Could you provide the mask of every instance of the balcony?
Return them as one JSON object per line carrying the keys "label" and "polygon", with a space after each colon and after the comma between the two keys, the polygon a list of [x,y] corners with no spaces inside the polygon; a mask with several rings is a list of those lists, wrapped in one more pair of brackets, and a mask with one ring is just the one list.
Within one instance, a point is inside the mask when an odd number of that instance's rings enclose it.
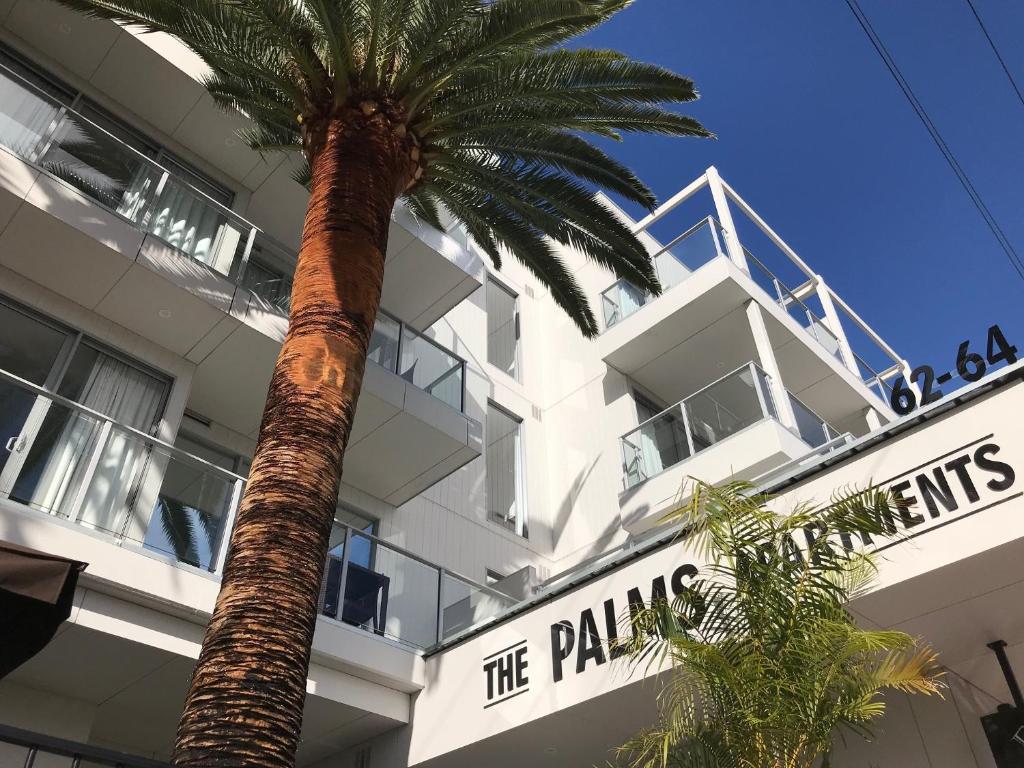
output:
{"label": "balcony", "polygon": [[[667,291],[680,283],[713,258],[725,258],[722,245],[723,235],[720,224],[712,217],[707,217],[652,254],[651,259],[663,291]],[[601,293],[601,305],[606,330],[613,327],[645,306],[657,297],[636,287],[624,279],[620,279]]]}
{"label": "balcony", "polygon": [[489,619],[517,603],[514,598],[442,568],[366,532],[342,523],[336,523],[332,535],[332,547],[324,573],[321,611],[325,617],[358,627],[417,649],[427,649],[482,621]]}
{"label": "balcony", "polygon": [[246,479],[90,409],[0,369],[0,503],[8,502],[34,511],[63,526],[77,526],[127,549],[150,553],[207,573],[217,570],[224,554],[224,546]]}
{"label": "balcony", "polygon": [[[680,395],[753,359],[776,372],[787,389],[841,430],[864,434],[866,408],[874,409],[882,420],[894,417],[888,404],[889,382],[905,368],[904,362],[718,175],[712,168],[634,227],[647,247],[664,292],[656,298],[619,279],[599,294],[605,328],[597,342],[602,360],[666,402],[676,401]],[[769,353],[775,358],[770,366],[764,356]]]}
{"label": "balcony", "polygon": [[139,756],[131,755],[112,750],[22,730],[0,724],[0,756],[4,765],[14,768],[104,768],[172,768],[171,764]]}
{"label": "balcony", "polygon": [[[790,431],[780,423],[770,379],[758,365],[749,361],[741,367],[683,399],[639,425],[621,438],[625,492],[619,497],[624,516],[630,526],[653,524],[691,476],[714,484],[734,478],[750,479],[781,464],[798,458],[841,438],[841,433],[792,394],[786,393],[796,418],[796,427]],[[715,450],[717,446],[727,442],[730,449]]]}
{"label": "balcony", "polygon": [[[0,506],[92,536],[134,552],[145,553],[188,570],[219,574],[226,551],[226,544],[246,479],[7,372],[0,370]],[[333,546],[325,575],[323,614],[415,648],[426,648],[513,603],[511,598],[437,566],[363,531],[336,522]],[[421,337],[405,334],[406,327],[395,323],[397,347],[377,346],[382,355],[390,348],[411,377],[417,369],[425,372],[438,396],[461,397],[462,362],[457,360],[441,377],[421,361],[448,363],[440,349],[432,361]],[[61,538],[49,535],[51,544]]]}
{"label": "balcony", "polygon": [[[158,162],[148,139],[126,134],[89,103],[73,110],[67,93],[0,64],[0,147],[7,151],[0,154],[0,230],[9,229],[0,240],[0,263],[138,331],[182,354],[215,331],[224,314],[233,311],[244,320],[250,296],[244,289],[246,267],[258,228],[205,193],[201,181],[169,160]],[[459,232],[441,233],[419,222],[398,205],[392,219],[382,300],[384,308],[407,319],[418,330],[429,326],[482,285],[482,263]],[[278,225],[281,211],[288,210],[288,240],[296,242],[308,193],[285,173],[259,181],[248,208]],[[140,66],[148,65],[153,52],[133,40],[117,53]],[[195,116],[217,133],[242,120],[215,111]],[[215,155],[248,153],[250,165],[261,159],[229,134]],[[168,311],[177,316],[175,333],[160,327]],[[209,138],[188,130],[188,137],[209,150]],[[295,262],[292,256],[283,276],[287,279]]]}
{"label": "balcony", "polygon": [[[382,310],[379,314],[370,342],[369,359],[345,461],[345,483],[394,505],[404,503],[482,453],[482,430],[480,424],[464,414],[465,363],[461,358]],[[286,331],[287,319],[269,308],[232,330],[222,342],[198,360],[187,407],[241,433],[256,438],[273,367]]]}

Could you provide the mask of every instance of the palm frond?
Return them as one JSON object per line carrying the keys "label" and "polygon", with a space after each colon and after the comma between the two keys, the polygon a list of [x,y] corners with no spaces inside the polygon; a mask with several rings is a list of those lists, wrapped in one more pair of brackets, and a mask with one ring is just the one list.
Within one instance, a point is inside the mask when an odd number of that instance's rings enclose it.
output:
{"label": "palm frond", "polygon": [[[395,134],[409,142],[410,156],[422,158],[401,188],[412,211],[433,224],[431,201],[439,202],[458,218],[496,265],[510,256],[531,272],[586,335],[598,329],[590,306],[559,254],[568,247],[642,289],[656,294],[660,289],[648,252],[614,212],[594,199],[594,185],[650,209],[657,203],[653,194],[628,168],[586,140],[585,135],[618,139],[628,132],[705,138],[711,135],[697,120],[673,110],[698,97],[692,80],[660,66],[634,60],[618,52],[564,45],[630,5],[631,0],[194,0],[58,0],[72,9],[148,32],[165,32],[178,38],[210,66],[203,83],[219,106],[245,115],[253,124],[240,132],[247,145],[260,152],[303,150],[309,165],[327,123],[354,119],[368,107],[392,122]],[[300,169],[296,179],[306,183],[310,177]]]}
{"label": "palm frond", "polygon": [[[909,694],[941,694],[943,686],[934,651],[900,631],[860,629],[847,609],[847,603],[873,573],[870,553],[833,546],[836,534],[886,533],[898,501],[877,488],[843,490],[821,507],[804,504],[783,515],[745,482],[716,487],[697,482],[673,517],[685,526],[683,545],[709,562],[672,603],[658,600],[633,612],[620,634],[631,638],[629,662],[650,673],[671,659],[672,673],[658,697],[659,721],[633,738],[618,753],[620,763],[631,767],[666,768],[679,765],[796,766],[808,768],[828,753],[839,728],[864,736],[886,709],[880,694],[887,689]],[[808,527],[816,533],[799,546]]]}

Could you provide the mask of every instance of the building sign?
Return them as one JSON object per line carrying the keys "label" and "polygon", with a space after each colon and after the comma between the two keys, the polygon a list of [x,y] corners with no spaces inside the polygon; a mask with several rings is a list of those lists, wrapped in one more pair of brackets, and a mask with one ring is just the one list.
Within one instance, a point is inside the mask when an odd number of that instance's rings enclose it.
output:
{"label": "building sign", "polygon": [[528,692],[529,680],[527,673],[528,663],[526,659],[527,648],[526,641],[522,640],[497,652],[484,657],[483,669],[486,679],[486,702],[483,707],[487,708]]}
{"label": "building sign", "polygon": [[[563,619],[551,625],[551,677],[554,684],[563,681],[568,667],[574,675],[587,672],[588,666],[599,667],[625,654],[626,649],[624,645],[617,643],[624,614],[617,610],[615,596],[606,598],[599,608],[593,607],[583,609],[576,624],[570,619]],[[655,600],[664,600],[679,597],[687,591],[687,582],[698,574],[698,569],[693,563],[683,563],[673,570],[668,582],[671,586],[671,597],[667,589],[665,576],[659,575],[651,579],[649,591],[644,591],[640,585],[630,588],[619,605],[627,604],[630,616],[635,616],[638,610]],[[600,616],[604,623],[598,621],[595,615]]]}
{"label": "building sign", "polygon": [[[655,549],[427,659],[427,687],[418,695],[410,737],[408,765],[415,765],[558,712],[587,702],[660,671],[658,667],[634,670],[628,661],[617,662],[608,640],[615,637],[633,605],[682,594],[704,565],[683,540]],[[914,578],[996,548],[1009,540],[1024,538],[1024,431],[1018,423],[1024,411],[1024,384],[1019,379],[852,454],[849,458],[780,490],[774,502],[781,513],[801,503],[825,504],[842,489],[884,486],[903,502],[888,521],[891,535],[871,540],[837,542],[844,547],[864,547],[881,553],[876,590],[907,584]],[[815,530],[807,530],[805,544],[814,539]]]}

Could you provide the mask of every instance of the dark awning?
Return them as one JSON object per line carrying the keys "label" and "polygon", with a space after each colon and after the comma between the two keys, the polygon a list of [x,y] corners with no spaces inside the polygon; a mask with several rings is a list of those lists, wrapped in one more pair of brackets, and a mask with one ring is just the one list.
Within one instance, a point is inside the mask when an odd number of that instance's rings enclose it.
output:
{"label": "dark awning", "polygon": [[60,624],[69,617],[79,574],[87,564],[0,541],[0,679],[41,650],[51,640]]}

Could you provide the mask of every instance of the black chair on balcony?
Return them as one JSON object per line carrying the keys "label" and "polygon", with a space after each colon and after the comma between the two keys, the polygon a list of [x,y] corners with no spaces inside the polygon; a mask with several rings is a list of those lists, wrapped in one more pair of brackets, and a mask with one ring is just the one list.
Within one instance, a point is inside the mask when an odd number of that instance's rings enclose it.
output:
{"label": "black chair on balcony", "polygon": [[343,601],[341,597],[341,579],[343,567],[342,559],[331,556],[328,562],[322,613],[331,618],[338,618],[338,605],[342,602],[341,621],[358,626],[372,625],[373,630],[376,634],[385,635],[390,581],[389,577],[376,572],[354,562],[349,562]]}

